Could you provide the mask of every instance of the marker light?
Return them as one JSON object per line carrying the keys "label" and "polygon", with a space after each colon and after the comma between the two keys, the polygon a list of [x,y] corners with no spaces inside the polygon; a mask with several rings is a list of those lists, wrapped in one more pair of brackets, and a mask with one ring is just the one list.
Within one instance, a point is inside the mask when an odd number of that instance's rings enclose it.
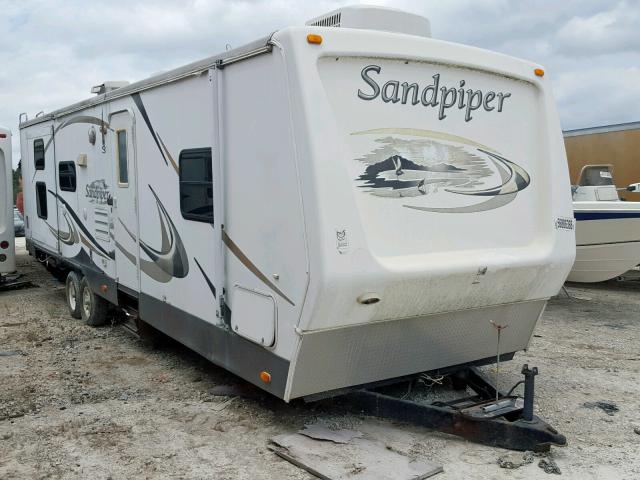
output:
{"label": "marker light", "polygon": [[307,38],[308,43],[313,44],[321,44],[323,40],[321,36],[316,34],[309,34],[308,33]]}
{"label": "marker light", "polygon": [[9,242],[5,240],[5,241],[0,242],[0,248],[5,249],[7,249],[9,246]]}
{"label": "marker light", "polygon": [[535,68],[534,71],[535,75],[539,77],[543,77],[545,73],[545,71],[541,68]]}
{"label": "marker light", "polygon": [[0,138],[5,138],[8,136],[4,133],[0,133]]}
{"label": "marker light", "polygon": [[265,383],[270,383],[271,381],[271,375],[267,371],[264,371],[260,372],[260,379]]}
{"label": "marker light", "polygon": [[5,254],[0,254],[0,262],[2,262],[6,261],[7,257]]}

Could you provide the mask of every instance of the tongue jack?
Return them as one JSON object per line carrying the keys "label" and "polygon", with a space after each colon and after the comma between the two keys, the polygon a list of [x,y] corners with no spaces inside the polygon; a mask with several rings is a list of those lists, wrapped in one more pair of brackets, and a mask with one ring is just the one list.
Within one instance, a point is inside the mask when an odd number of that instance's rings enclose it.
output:
{"label": "tongue jack", "polygon": [[500,349],[501,331],[509,326],[507,325],[500,325],[492,320],[490,320],[491,325],[495,328],[497,332],[496,367],[495,389],[496,395],[496,403],[499,399],[499,394],[500,388],[499,384],[500,366]]}

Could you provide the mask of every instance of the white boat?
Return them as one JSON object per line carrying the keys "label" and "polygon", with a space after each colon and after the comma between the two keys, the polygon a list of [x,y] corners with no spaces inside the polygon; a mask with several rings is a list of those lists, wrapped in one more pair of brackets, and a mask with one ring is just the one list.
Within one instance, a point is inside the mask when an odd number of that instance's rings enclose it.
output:
{"label": "white boat", "polygon": [[[583,168],[578,186],[574,187],[573,202],[576,225],[576,259],[567,281],[587,283],[604,281],[620,276],[640,263],[640,202],[631,202],[621,201],[613,180],[611,165],[588,165]],[[640,191],[640,184],[632,184],[624,190]]]}

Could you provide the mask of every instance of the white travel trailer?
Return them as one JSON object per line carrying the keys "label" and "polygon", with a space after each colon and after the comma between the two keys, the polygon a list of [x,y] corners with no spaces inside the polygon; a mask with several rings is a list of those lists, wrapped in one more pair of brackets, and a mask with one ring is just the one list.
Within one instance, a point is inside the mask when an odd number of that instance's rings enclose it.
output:
{"label": "white travel trailer", "polygon": [[93,324],[103,322],[108,303],[136,310],[139,318],[229,370],[287,401],[446,367],[493,362],[496,352],[496,324],[506,325],[500,345],[504,359],[525,348],[548,299],[560,290],[576,255],[573,216],[562,134],[548,80],[538,65],[481,49],[430,39],[428,20],[396,11],[368,7],[343,9],[315,20],[305,27],[285,28],[251,44],[130,85],[106,83],[95,88],[96,97],[20,123],[28,248],[32,254],[71,270],[67,283],[70,312]]}
{"label": "white travel trailer", "polygon": [[0,283],[2,283],[2,277],[9,273],[13,273],[16,269],[15,256],[14,218],[13,207],[13,180],[11,131],[0,126]]}

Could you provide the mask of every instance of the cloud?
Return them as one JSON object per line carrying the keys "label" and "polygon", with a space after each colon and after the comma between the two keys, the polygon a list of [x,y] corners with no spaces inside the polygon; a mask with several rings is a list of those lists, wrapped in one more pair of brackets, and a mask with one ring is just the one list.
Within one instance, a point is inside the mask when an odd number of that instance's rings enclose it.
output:
{"label": "cloud", "polygon": [[[159,71],[165,71],[225,50],[227,44],[236,47],[289,25],[302,25],[306,20],[353,1],[318,0],[194,0],[179,2],[168,0],[112,0],[108,5],[78,0],[24,0],[20,2],[3,1],[0,20],[0,123],[14,130],[14,159],[19,159],[17,119],[20,112],[28,112],[31,117],[40,110],[49,111],[89,97],[90,87],[106,80],[139,80]],[[440,39],[472,45],[531,60],[544,65],[555,90],[563,128],[574,128],[601,124],[640,120],[637,66],[640,60],[640,1],[564,0],[446,0],[368,0],[364,3],[376,3],[425,15],[431,19],[433,36]]]}
{"label": "cloud", "polygon": [[585,57],[593,55],[612,54],[623,52],[631,52],[640,53],[640,10],[637,6],[637,1],[633,6],[624,1],[619,3],[611,10],[598,12],[589,16],[574,16],[559,29],[556,38],[561,53],[579,57]]}

